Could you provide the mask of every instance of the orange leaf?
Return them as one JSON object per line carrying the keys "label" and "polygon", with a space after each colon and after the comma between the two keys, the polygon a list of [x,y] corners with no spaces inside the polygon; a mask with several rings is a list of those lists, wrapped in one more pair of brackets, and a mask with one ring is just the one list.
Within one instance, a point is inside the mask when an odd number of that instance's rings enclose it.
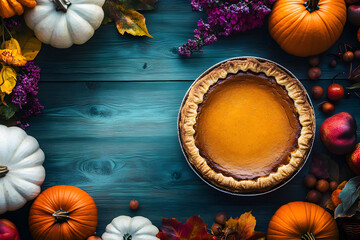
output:
{"label": "orange leaf", "polygon": [[240,239],[244,240],[248,239],[254,234],[254,230],[256,225],[256,221],[255,217],[250,213],[252,212],[248,212],[243,214],[242,214],[238,220],[239,224],[238,228],[238,232],[240,236]]}

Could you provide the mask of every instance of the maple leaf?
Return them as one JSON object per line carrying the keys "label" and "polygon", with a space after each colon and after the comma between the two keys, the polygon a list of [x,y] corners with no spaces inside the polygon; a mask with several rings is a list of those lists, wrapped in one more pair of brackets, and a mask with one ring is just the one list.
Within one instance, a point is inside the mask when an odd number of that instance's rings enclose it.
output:
{"label": "maple leaf", "polygon": [[[239,217],[234,219],[232,218],[226,221],[225,226],[223,230],[224,236],[225,234],[225,239],[238,240],[258,240],[265,239],[265,234],[258,232],[255,231],[256,221],[255,217],[250,213],[252,212],[246,212]],[[226,237],[227,232],[233,233],[227,236]]]}
{"label": "maple leaf", "polygon": [[[120,34],[124,35],[125,32],[135,36],[147,36],[152,38],[147,29],[145,22],[145,17],[140,13],[134,9],[129,7],[136,5],[131,4],[131,1],[127,4],[124,3],[129,1],[119,0],[107,0],[103,7],[105,13],[105,17],[103,23],[107,23],[111,21],[114,21],[118,30]],[[138,4],[141,1],[137,0]],[[136,2],[136,0],[131,0],[134,2]],[[120,2],[124,2],[123,4]],[[138,7],[140,8],[140,4]]]}
{"label": "maple leaf", "polygon": [[200,217],[194,216],[188,219],[185,224],[183,224],[174,218],[170,219],[162,218],[162,223],[161,232],[158,233],[157,236],[161,240],[214,240],[213,236],[208,233],[206,227],[207,225],[202,221]]}

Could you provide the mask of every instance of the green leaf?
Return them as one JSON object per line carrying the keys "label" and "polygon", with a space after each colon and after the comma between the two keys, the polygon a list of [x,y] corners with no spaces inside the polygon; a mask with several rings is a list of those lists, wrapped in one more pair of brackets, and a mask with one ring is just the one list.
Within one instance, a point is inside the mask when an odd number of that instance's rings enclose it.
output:
{"label": "green leaf", "polygon": [[18,107],[16,105],[12,104],[8,104],[8,106],[2,104],[1,106],[0,104],[0,114],[2,118],[7,120],[13,117],[18,110]]}
{"label": "green leaf", "polygon": [[349,180],[342,191],[340,192],[339,197],[342,202],[335,210],[335,218],[342,217],[351,217],[355,215],[357,211],[360,211],[359,207],[358,206],[357,201],[359,197],[360,189],[360,175]]}

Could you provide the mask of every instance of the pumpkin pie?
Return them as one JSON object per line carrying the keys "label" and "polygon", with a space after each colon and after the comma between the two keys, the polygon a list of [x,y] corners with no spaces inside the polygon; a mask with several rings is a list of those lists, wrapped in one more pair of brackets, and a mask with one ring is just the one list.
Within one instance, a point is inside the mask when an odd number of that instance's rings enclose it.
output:
{"label": "pumpkin pie", "polygon": [[203,178],[217,187],[235,193],[260,193],[274,188],[288,179],[301,168],[310,150],[314,138],[315,120],[313,109],[309,101],[305,90],[299,81],[274,63],[251,58],[226,61],[216,66],[201,76],[190,88],[181,108],[179,118],[179,133],[182,146],[190,163]]}

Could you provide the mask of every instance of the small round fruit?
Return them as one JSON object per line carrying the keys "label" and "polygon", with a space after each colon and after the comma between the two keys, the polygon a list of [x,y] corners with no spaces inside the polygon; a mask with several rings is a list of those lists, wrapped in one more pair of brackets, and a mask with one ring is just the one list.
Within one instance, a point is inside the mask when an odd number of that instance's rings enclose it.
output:
{"label": "small round fruit", "polygon": [[311,91],[311,93],[314,99],[319,99],[323,96],[324,92],[324,89],[320,86],[314,86]]}
{"label": "small round fruit", "polygon": [[334,83],[330,85],[329,86],[327,89],[327,96],[330,100],[335,101],[337,101],[341,99],[344,95],[344,89],[340,84]]}
{"label": "small round fruit", "polygon": [[86,239],[87,240],[101,240],[103,239],[97,236],[91,236]]}
{"label": "small round fruit", "polygon": [[309,202],[317,204],[318,203],[321,201],[321,197],[322,197],[320,192],[316,190],[310,190],[307,194],[306,198]]}
{"label": "small round fruit", "polygon": [[335,111],[335,107],[332,103],[328,102],[326,102],[322,104],[321,109],[324,113],[329,115],[333,113]]}
{"label": "small round fruit", "polygon": [[320,60],[319,56],[313,56],[309,58],[308,62],[312,67],[316,67],[318,64],[319,66]]}
{"label": "small round fruit", "polygon": [[137,210],[139,206],[139,202],[136,200],[131,200],[129,204],[130,209],[133,210]]}
{"label": "small round fruit", "polygon": [[354,59],[354,53],[352,51],[348,51],[344,53],[343,56],[343,61],[346,62],[352,62]]}
{"label": "small round fruit", "polygon": [[307,174],[304,179],[304,185],[308,188],[314,188],[316,184],[317,180],[315,176],[311,174]]}
{"label": "small round fruit", "polygon": [[336,189],[336,190],[332,192],[331,199],[335,207],[336,207],[340,204],[341,204],[342,201],[339,199],[339,195],[341,191],[340,189]]}
{"label": "small round fruit", "polygon": [[215,218],[216,223],[220,224],[221,225],[225,225],[225,224],[228,219],[228,217],[226,213],[222,212],[218,213],[216,216],[216,220]]}
{"label": "small round fruit", "polygon": [[354,53],[355,59],[359,60],[360,58],[360,50],[356,50]]}
{"label": "small round fruit", "polygon": [[330,67],[335,68],[337,65],[337,61],[334,59],[330,61]]}
{"label": "small round fruit", "polygon": [[323,193],[327,191],[328,191],[329,187],[329,183],[328,181],[324,179],[321,179],[317,181],[316,185],[316,189],[321,192]]}
{"label": "small round fruit", "polygon": [[221,234],[222,232],[222,226],[216,223],[212,225],[211,230],[214,236],[217,236]]}
{"label": "small round fruit", "polygon": [[313,67],[308,70],[308,75],[311,80],[318,80],[320,78],[322,73],[320,68],[316,67]]}
{"label": "small round fruit", "polygon": [[329,187],[331,191],[333,191],[337,189],[338,185],[339,184],[335,181],[331,181],[329,184]]}

